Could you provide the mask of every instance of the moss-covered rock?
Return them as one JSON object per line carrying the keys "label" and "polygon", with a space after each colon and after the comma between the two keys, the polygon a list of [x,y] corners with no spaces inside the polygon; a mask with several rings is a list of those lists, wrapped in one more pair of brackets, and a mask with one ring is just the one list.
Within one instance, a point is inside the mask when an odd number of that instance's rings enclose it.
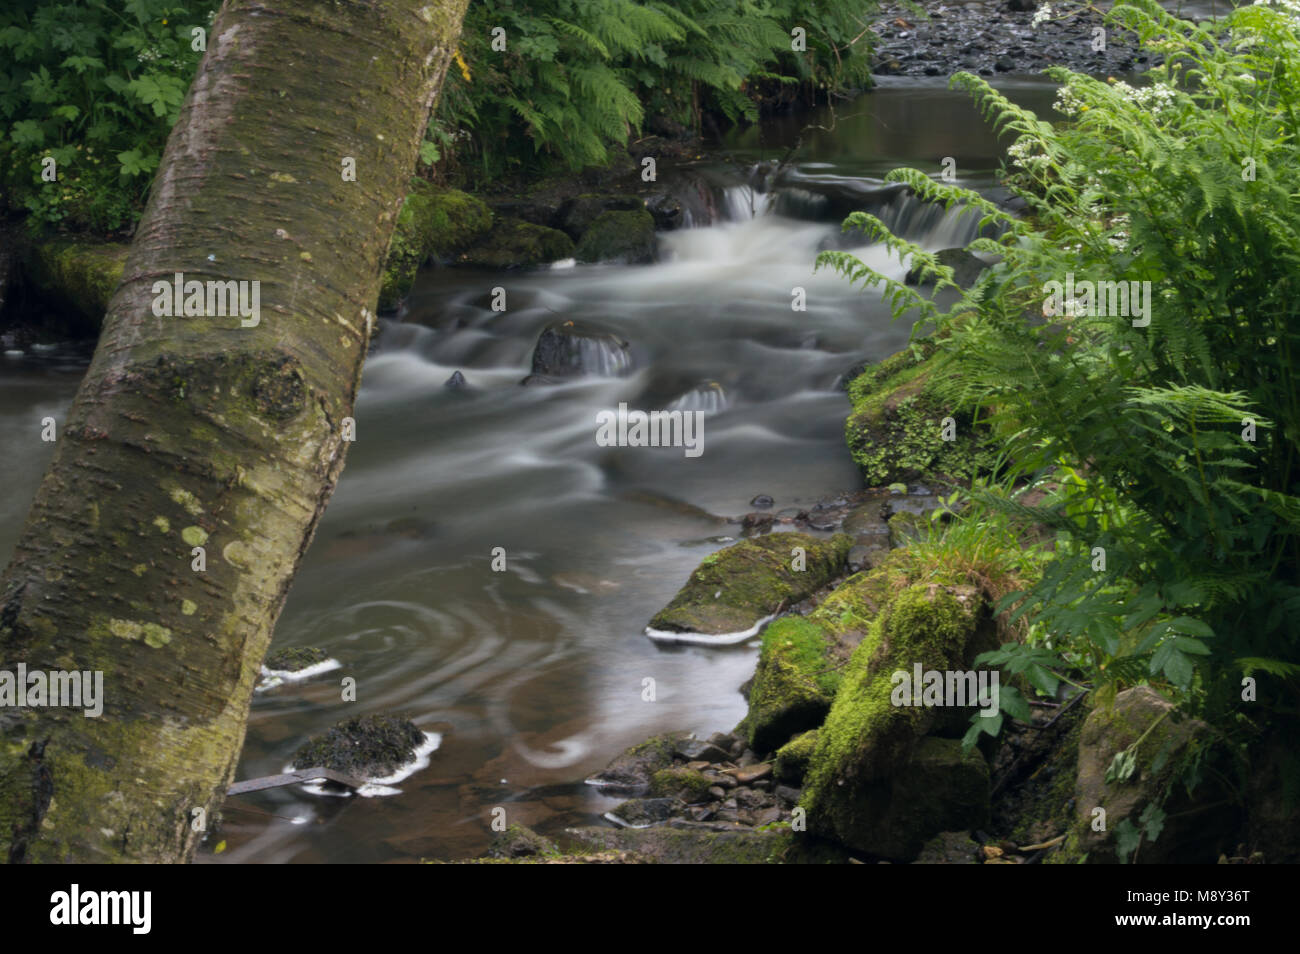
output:
{"label": "moss-covered rock", "polygon": [[510,824],[505,831],[494,834],[487,853],[487,857],[501,859],[557,857],[562,853],[554,842],[519,824]]}
{"label": "moss-covered rock", "polygon": [[929,520],[924,516],[907,511],[903,511],[891,515],[888,521],[889,543],[892,548],[902,547],[924,536],[929,526]]}
{"label": "moss-covered rock", "polygon": [[650,213],[643,208],[635,211],[606,211],[597,216],[584,233],[576,248],[575,256],[579,262],[603,262],[641,263],[651,261],[654,255],[655,241],[654,219]]}
{"label": "moss-covered rock", "polygon": [[[1227,793],[1208,777],[1189,797],[1179,779],[1184,757],[1206,740],[1208,726],[1198,720],[1179,718],[1172,704],[1149,686],[1138,686],[1119,693],[1110,707],[1097,706],[1088,714],[1078,739],[1078,772],[1075,789],[1076,820],[1060,861],[1085,860],[1089,863],[1113,863],[1119,859],[1117,834],[1126,829],[1141,829],[1141,815],[1148,805],[1164,801],[1164,826],[1154,841],[1144,836],[1135,853],[1124,859],[1144,863],[1211,863],[1223,852],[1233,849],[1240,819],[1231,805],[1225,804]],[[1135,770],[1127,780],[1105,780],[1115,755],[1134,745]],[[1097,808],[1105,809],[1105,830],[1093,830]]]}
{"label": "moss-covered rock", "polygon": [[965,481],[990,470],[998,456],[983,425],[977,425],[971,412],[953,409],[953,403],[941,396],[951,385],[952,368],[936,354],[920,359],[907,350],[864,372],[847,387],[853,408],[846,422],[846,441],[868,487],[926,479]]}
{"label": "moss-covered rock", "polygon": [[753,751],[767,753],[781,747],[796,734],[819,726],[830,709],[841,675],[834,652],[836,641],[834,633],[822,623],[800,616],[787,616],[773,622],[764,632],[760,657],[748,699],[750,708],[744,725]]}
{"label": "moss-covered rock", "polygon": [[488,232],[492,224],[492,213],[484,202],[461,191],[440,189],[422,180],[417,180],[402,207],[388,251],[379,301],[380,309],[392,308],[409,292],[419,267],[432,256],[449,257],[471,245]]}
{"label": "moss-covered rock", "polygon": [[331,657],[325,650],[315,647],[291,647],[272,652],[266,657],[264,665],[268,670],[279,671],[297,672],[326,661]]}
{"label": "moss-covered rock", "polygon": [[665,798],[678,798],[685,802],[692,803],[704,800],[713,782],[701,772],[682,766],[673,766],[655,772],[651,778],[649,793],[652,797]]}
{"label": "moss-covered rock", "polygon": [[[963,288],[968,288],[973,285],[981,273],[988,265],[980,258],[962,248],[950,248],[940,250],[935,254],[939,264],[952,268],[954,272],[953,279],[954,283]],[[920,281],[920,266],[914,266],[905,277],[905,283],[909,285],[935,285],[935,279],[931,278],[924,282]]]}
{"label": "moss-covered rock", "polygon": [[[975,656],[997,645],[995,629],[973,587],[913,584],[898,592],[876,615],[867,634],[852,655],[828,717],[821,729],[808,771],[802,802],[808,813],[810,831],[832,837],[853,848],[887,857],[905,859],[938,831],[978,827],[971,815],[988,816],[987,767],[977,750],[966,755],[933,745],[924,736],[935,731],[961,733],[972,708],[894,705],[895,671],[913,672],[918,663],[923,671],[968,671]],[[921,774],[930,781],[914,793],[907,784]],[[939,778],[947,768],[954,774],[948,782]],[[948,803],[959,796],[965,803]],[[977,778],[984,778],[982,793]]]}
{"label": "moss-covered rock", "polygon": [[647,209],[645,201],[637,195],[609,195],[585,193],[566,200],[559,209],[556,224],[577,242],[603,213],[611,211],[639,211]]}
{"label": "moss-covered rock", "polygon": [[29,250],[25,264],[27,277],[40,292],[59,304],[71,309],[84,320],[86,329],[96,331],[100,328],[109,303],[121,279],[129,247],[126,243],[97,242],[80,239],[57,239],[33,244]]}
{"label": "moss-covered rock", "polygon": [[718,831],[692,827],[656,827],[638,830],[598,828],[582,828],[570,830],[569,835],[582,845],[596,850],[626,853],[662,864],[764,864],[787,863],[845,863],[847,854],[833,845],[808,839],[804,834],[793,832],[785,824],[770,828],[750,831]]}
{"label": "moss-covered rock", "polygon": [[324,767],[363,779],[380,778],[394,774],[398,769],[414,759],[416,751],[424,742],[424,735],[413,723],[400,717],[384,715],[370,715],[353,718],[339,723],[322,735],[312,738],[299,749],[292,759],[294,769]]}
{"label": "moss-covered rock", "polygon": [[591,776],[586,780],[588,784],[613,791],[629,793],[642,793],[648,791],[654,774],[673,765],[677,742],[682,736],[678,734],[666,734],[651,738],[628,749],[612,760],[605,769]]}
{"label": "moss-covered rock", "polygon": [[790,740],[777,751],[773,767],[773,773],[777,780],[788,785],[800,785],[805,777],[811,758],[816,746],[818,732],[814,729],[805,732]]}
{"label": "moss-covered rock", "polygon": [[458,260],[462,264],[487,268],[501,269],[520,267],[532,267],[574,257],[574,245],[566,234],[558,230],[512,218],[501,217],[497,219],[486,236],[463,253]]}
{"label": "moss-covered rock", "polygon": [[[706,557],[671,602],[650,621],[651,635],[691,634],[722,635],[751,631],[761,620],[809,596],[828,583],[842,571],[852,539],[840,533],[827,540],[800,533],[779,533],[743,541]],[[796,547],[802,551],[802,557],[795,555]]]}

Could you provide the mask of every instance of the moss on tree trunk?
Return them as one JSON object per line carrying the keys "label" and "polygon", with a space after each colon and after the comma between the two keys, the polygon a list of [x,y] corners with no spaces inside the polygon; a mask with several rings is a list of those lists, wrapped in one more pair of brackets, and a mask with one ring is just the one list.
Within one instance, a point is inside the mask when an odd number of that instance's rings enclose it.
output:
{"label": "moss on tree trunk", "polygon": [[[380,269],[427,118],[457,39],[467,0],[377,0],[361,3],[227,0],[212,27],[206,53],[171,136],[99,342],[0,588],[0,669],[103,670],[105,700],[98,719],[67,708],[0,708],[0,859],[11,861],[172,861],[189,859],[199,839],[195,808],[214,813],[238,762],[253,685],[290,583],[344,464],[343,421],[352,414],[380,282]],[[188,280],[260,281],[261,322],[251,328],[231,317],[155,317],[153,284],[179,272]],[[193,570],[193,547],[206,548],[206,572]],[[345,157],[355,160],[355,182],[343,177]]]}

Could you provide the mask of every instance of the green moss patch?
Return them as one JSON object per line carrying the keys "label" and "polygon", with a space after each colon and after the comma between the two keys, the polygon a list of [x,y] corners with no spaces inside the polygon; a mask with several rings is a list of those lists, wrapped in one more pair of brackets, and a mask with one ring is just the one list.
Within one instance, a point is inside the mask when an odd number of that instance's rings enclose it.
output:
{"label": "green moss patch", "polygon": [[608,261],[628,263],[643,263],[653,259],[655,237],[654,220],[650,213],[643,209],[635,211],[609,211],[601,213],[584,233],[575,250],[575,256],[579,262],[595,262]]}
{"label": "green moss patch", "polygon": [[[992,469],[998,456],[985,427],[976,424],[971,412],[957,409],[940,394],[951,390],[953,371],[936,354],[919,361],[909,350],[863,372],[847,387],[853,409],[845,423],[846,442],[867,486],[882,486],[924,479],[965,482]],[[951,440],[945,440],[945,421],[951,417]]]}
{"label": "green moss patch", "polygon": [[793,738],[778,750],[773,765],[773,773],[777,780],[789,785],[800,785],[803,781],[817,743],[818,730],[809,730]]}
{"label": "green moss patch", "polygon": [[[851,847],[889,857],[899,857],[939,831],[969,827],[951,822],[938,801],[913,813],[919,829],[889,831],[882,819],[897,818],[905,807],[893,804],[896,798],[916,798],[899,787],[912,768],[922,738],[932,731],[959,731],[969,719],[970,709],[893,705],[894,671],[911,671],[916,663],[924,670],[967,670],[975,655],[996,645],[996,635],[972,588],[915,583],[898,592],[875,617],[868,632],[851,657],[810,761],[802,803],[808,813],[810,830],[834,838]],[[948,764],[959,777],[952,783],[965,792],[975,765],[968,756],[943,756],[930,767]],[[979,752],[973,752],[985,779],[981,812],[988,816],[987,769]],[[943,818],[945,826],[924,832],[920,829]],[[932,801],[947,788],[935,782]]]}
{"label": "green moss patch", "polygon": [[394,774],[399,767],[414,760],[416,751],[424,742],[423,734],[412,722],[399,717],[384,715],[370,715],[350,719],[339,723],[320,736],[312,738],[295,753],[292,762],[294,768],[328,768],[361,778],[380,778]]}
{"label": "green moss patch", "polygon": [[403,204],[388,251],[379,303],[380,308],[392,308],[410,290],[419,267],[432,256],[449,257],[467,248],[487,233],[492,225],[492,212],[483,201],[458,190],[441,190],[422,180],[416,183]]}
{"label": "green moss patch", "polygon": [[[705,557],[673,600],[649,622],[650,629],[663,633],[734,634],[752,629],[760,620],[798,602],[832,581],[843,569],[853,539],[842,533],[826,540],[800,533],[778,533],[744,541]],[[798,548],[802,550],[801,558],[793,552]]]}

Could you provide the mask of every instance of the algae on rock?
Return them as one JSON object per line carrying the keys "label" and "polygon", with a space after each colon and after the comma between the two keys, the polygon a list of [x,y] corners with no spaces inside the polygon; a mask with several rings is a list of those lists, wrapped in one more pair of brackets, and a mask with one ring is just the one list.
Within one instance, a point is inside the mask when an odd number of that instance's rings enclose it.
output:
{"label": "algae on rock", "polygon": [[616,262],[634,264],[649,262],[653,259],[655,238],[654,220],[651,214],[643,208],[635,211],[606,211],[597,216],[584,233],[576,248],[575,256],[579,262]]}
{"label": "algae on rock", "polygon": [[379,309],[391,309],[409,292],[419,267],[432,256],[447,257],[468,247],[489,231],[492,225],[492,213],[484,202],[459,190],[442,190],[422,180],[416,180],[402,207],[388,251],[379,301]]}
{"label": "algae on rock", "polygon": [[960,410],[945,396],[953,386],[953,373],[940,354],[932,353],[920,359],[907,350],[863,371],[847,388],[853,408],[845,424],[846,441],[868,487],[926,479],[965,482],[993,468],[997,455],[986,428],[967,410]]}
{"label": "algae on rock", "polygon": [[833,580],[843,570],[852,539],[843,533],[826,540],[800,533],[777,533],[740,542],[704,558],[672,601],[650,621],[649,629],[660,635],[687,633],[716,635],[745,633],[753,629],[764,619],[805,598]]}
{"label": "algae on rock", "polygon": [[[997,645],[995,629],[973,587],[915,583],[897,593],[881,610],[850,660],[810,762],[802,804],[808,814],[809,830],[874,855],[904,859],[939,831],[973,827],[970,818],[988,816],[987,766],[978,751],[963,753],[959,742],[924,738],[934,732],[961,735],[972,708],[894,705],[895,671],[911,672],[918,663],[924,671],[968,671],[976,655]],[[928,783],[914,792],[908,782],[924,776]],[[958,747],[934,745],[938,740]]]}

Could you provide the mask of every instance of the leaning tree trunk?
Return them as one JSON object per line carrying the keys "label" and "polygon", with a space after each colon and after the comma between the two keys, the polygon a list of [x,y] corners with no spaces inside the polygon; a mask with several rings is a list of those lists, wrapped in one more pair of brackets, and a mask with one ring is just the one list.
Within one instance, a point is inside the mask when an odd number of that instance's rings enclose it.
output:
{"label": "leaning tree trunk", "polygon": [[[350,417],[371,330],[381,266],[427,118],[458,37],[467,0],[227,0],[211,28],[205,55],[169,141],[93,361],[77,394],[0,590],[0,669],[103,671],[104,707],[97,719],[67,708],[0,708],[0,859],[11,861],[176,861],[190,858],[200,837],[193,820],[214,813],[235,771],[254,683],[292,579],[343,466],[345,419]],[[156,317],[154,282],[172,282],[177,272],[189,280],[260,281],[260,321],[232,316]],[[355,182],[343,176],[348,159],[355,163]]]}

